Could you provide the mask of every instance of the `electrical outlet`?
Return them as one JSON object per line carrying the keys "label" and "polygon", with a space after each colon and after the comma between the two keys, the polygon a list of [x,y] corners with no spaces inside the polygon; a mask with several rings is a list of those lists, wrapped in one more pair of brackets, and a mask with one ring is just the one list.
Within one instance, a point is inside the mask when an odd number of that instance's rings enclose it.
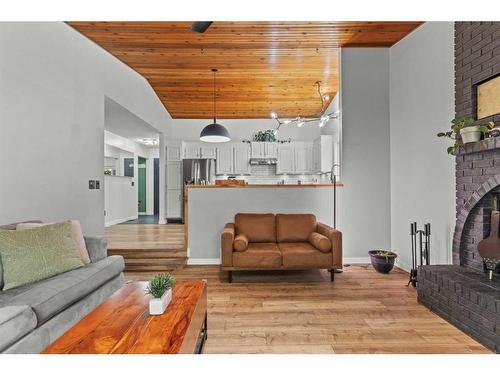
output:
{"label": "electrical outlet", "polygon": [[95,180],[89,180],[89,189],[95,189]]}

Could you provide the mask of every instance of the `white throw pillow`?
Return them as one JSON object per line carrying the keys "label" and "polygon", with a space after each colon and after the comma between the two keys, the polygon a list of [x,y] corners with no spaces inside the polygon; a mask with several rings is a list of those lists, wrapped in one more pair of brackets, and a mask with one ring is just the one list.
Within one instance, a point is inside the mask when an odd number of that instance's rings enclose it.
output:
{"label": "white throw pillow", "polygon": [[[71,236],[76,244],[77,254],[84,264],[86,265],[90,263],[90,260],[86,246],[80,222],[77,220],[70,220],[71,224]],[[16,225],[16,230],[27,230],[40,227],[45,225],[54,224],[52,223],[20,223]]]}

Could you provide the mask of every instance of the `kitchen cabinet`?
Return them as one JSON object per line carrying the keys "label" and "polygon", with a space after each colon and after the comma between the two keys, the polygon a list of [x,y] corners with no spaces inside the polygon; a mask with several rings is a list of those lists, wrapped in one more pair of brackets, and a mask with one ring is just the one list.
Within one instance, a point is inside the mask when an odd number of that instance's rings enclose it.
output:
{"label": "kitchen cabinet", "polygon": [[277,159],[276,174],[291,174],[295,172],[295,152],[294,147],[292,143],[287,143],[278,145],[277,152]]}
{"label": "kitchen cabinet", "polygon": [[232,174],[233,156],[233,151],[231,146],[223,145],[225,146],[217,147],[216,155],[216,175],[228,174]]}
{"label": "kitchen cabinet", "polygon": [[313,146],[312,142],[292,142],[290,143],[281,144],[277,146],[277,163],[276,174],[305,174],[312,173],[313,169]]}
{"label": "kitchen cabinet", "polygon": [[216,174],[219,175],[226,174],[230,175],[245,174],[250,174],[250,168],[249,162],[250,152],[250,146],[245,143],[234,144],[224,145],[217,148],[216,159]]}
{"label": "kitchen cabinet", "polygon": [[212,146],[202,145],[201,144],[200,151],[200,158],[203,159],[215,159],[216,157],[216,148]]}
{"label": "kitchen cabinet", "polygon": [[250,154],[250,147],[245,143],[240,144],[235,144],[233,147],[233,174],[250,174],[250,166],[249,162]]}
{"label": "kitchen cabinet", "polygon": [[313,144],[313,173],[326,173],[330,172],[333,164],[333,136],[329,135],[322,135],[316,139]]}
{"label": "kitchen cabinet", "polygon": [[251,151],[251,158],[277,158],[277,143],[273,142],[252,142],[250,143]]}
{"label": "kitchen cabinet", "polygon": [[168,218],[178,218],[182,217],[182,209],[183,205],[182,198],[182,190],[183,186],[182,175],[182,161],[167,161],[166,166],[166,205],[167,203],[166,216]]}
{"label": "kitchen cabinet", "polygon": [[172,145],[167,145],[166,152],[167,157],[167,161],[181,161],[181,145],[179,144],[170,144]]}
{"label": "kitchen cabinet", "polygon": [[201,157],[201,149],[199,144],[194,142],[183,142],[182,147],[183,145],[183,159],[197,159]]}
{"label": "kitchen cabinet", "polygon": [[216,148],[213,146],[205,144],[207,143],[195,142],[182,142],[183,150],[182,154],[184,159],[214,159],[216,156]]}

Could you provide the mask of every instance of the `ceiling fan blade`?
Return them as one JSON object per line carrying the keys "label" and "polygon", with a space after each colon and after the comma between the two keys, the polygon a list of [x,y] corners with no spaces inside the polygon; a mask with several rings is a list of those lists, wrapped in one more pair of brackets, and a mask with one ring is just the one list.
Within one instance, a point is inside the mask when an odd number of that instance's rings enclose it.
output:
{"label": "ceiling fan blade", "polygon": [[213,22],[214,21],[199,21],[197,22],[193,22],[191,28],[192,31],[200,33],[204,33],[210,26]]}

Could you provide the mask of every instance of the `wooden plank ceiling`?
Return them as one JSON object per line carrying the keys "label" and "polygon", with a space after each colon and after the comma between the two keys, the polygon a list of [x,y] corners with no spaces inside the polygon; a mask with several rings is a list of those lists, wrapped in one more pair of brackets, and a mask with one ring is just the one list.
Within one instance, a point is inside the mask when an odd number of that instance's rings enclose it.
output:
{"label": "wooden plank ceiling", "polygon": [[173,118],[211,118],[213,114],[213,79],[211,68],[218,68],[217,83],[217,118],[268,118],[271,111],[277,112],[281,118],[318,115],[321,110],[321,103],[315,85],[316,80],[322,82],[323,92],[333,98],[338,89],[338,47],[386,47],[391,46],[419,26],[422,22],[214,22],[204,34],[190,31],[191,22],[68,22],[71,26],[108,51],[147,79]]}

